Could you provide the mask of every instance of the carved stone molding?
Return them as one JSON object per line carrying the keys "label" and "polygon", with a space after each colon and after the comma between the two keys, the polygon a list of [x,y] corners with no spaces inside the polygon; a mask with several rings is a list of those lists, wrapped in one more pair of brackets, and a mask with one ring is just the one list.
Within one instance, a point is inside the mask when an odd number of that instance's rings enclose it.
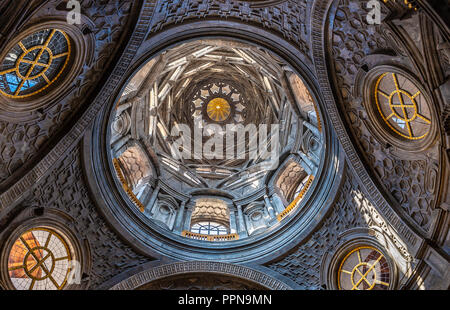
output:
{"label": "carved stone molding", "polygon": [[[439,125],[437,103],[434,99],[431,81],[424,77],[422,50],[434,50],[433,45],[425,45],[422,19],[416,14],[401,23],[386,22],[379,26],[369,25],[365,22],[364,2],[340,1],[332,25],[329,29],[330,40],[327,46],[331,83],[334,87],[336,99],[342,118],[359,154],[387,199],[403,219],[423,236],[429,237],[435,225],[433,212],[435,208],[439,191],[441,172],[446,168],[437,166],[440,160],[439,144]],[[405,88],[405,80],[418,90],[421,97],[414,100],[418,105],[419,116],[427,110],[430,123],[428,130],[422,138],[402,137],[390,129],[378,110],[379,95],[375,96],[379,79],[383,76],[393,76],[397,79],[403,79],[397,87]],[[416,132],[414,125],[409,121],[407,128],[411,128],[411,135]],[[434,66],[429,63],[426,67],[430,70]],[[403,30],[408,30],[410,34],[402,34]]]}
{"label": "carved stone molding", "polygon": [[189,262],[179,262],[171,264],[159,266],[136,274],[110,288],[112,290],[133,290],[151,282],[171,276],[184,274],[197,273],[202,273],[221,274],[240,278],[254,282],[270,290],[288,290],[292,289],[291,287],[281,281],[259,271],[244,266],[218,262],[202,261],[191,261]]}
{"label": "carved stone molding", "polygon": [[372,238],[380,244],[394,257],[402,275],[406,274],[410,271],[412,258],[408,250],[397,238],[395,233],[388,226],[374,206],[362,192],[362,188],[353,172],[348,167],[344,173],[344,177],[335,202],[333,208],[317,230],[302,242],[288,255],[265,265],[269,268],[292,280],[305,289],[321,289],[324,282],[320,277],[328,267],[325,258],[340,248],[341,244],[346,240],[350,231],[363,231],[357,238]]}
{"label": "carved stone molding", "polygon": [[90,196],[89,191],[83,177],[81,158],[81,149],[79,145],[59,164],[55,168],[50,174],[46,176],[32,188],[32,204],[43,208],[48,212],[52,210],[59,212],[70,218],[65,224],[75,235],[77,241],[89,247],[89,251],[91,259],[89,263],[91,267],[88,273],[89,277],[89,287],[94,288],[125,270],[153,261],[153,257],[144,256],[136,252],[131,245],[124,243],[108,225],[98,211]]}
{"label": "carved stone molding", "polygon": [[253,282],[245,280],[241,278],[233,277],[221,274],[201,273],[190,273],[188,274],[184,274],[171,276],[158,280],[154,281],[139,288],[136,290],[181,290],[185,291],[196,290],[240,290],[238,291],[245,290],[267,290],[267,289]]}
{"label": "carved stone molding", "polygon": [[[395,230],[407,246],[409,253],[414,256],[420,248],[423,239],[410,227],[405,223],[386,199],[381,191],[374,182],[362,160],[351,139],[344,123],[339,114],[339,110],[335,101],[332,88],[330,83],[326,60],[326,55],[325,48],[328,25],[328,20],[327,15],[334,0],[320,0],[315,2],[312,14],[312,28],[315,29],[312,33],[312,46],[313,58],[316,69],[317,78],[321,88],[328,112],[328,114],[340,140],[341,144],[344,149],[351,166],[363,185],[373,204],[383,217]],[[385,229],[389,230],[386,225]]]}
{"label": "carved stone molding", "polygon": [[231,0],[227,1],[213,0],[187,0],[183,1],[167,0],[160,3],[155,11],[155,15],[152,21],[152,28],[151,33],[158,32],[167,27],[175,24],[184,23],[194,20],[198,20],[199,17],[235,20],[245,23],[254,24],[258,24],[280,35],[287,40],[297,45],[304,54],[309,56],[309,50],[306,27],[308,12],[308,5],[306,0],[262,1],[241,1]]}

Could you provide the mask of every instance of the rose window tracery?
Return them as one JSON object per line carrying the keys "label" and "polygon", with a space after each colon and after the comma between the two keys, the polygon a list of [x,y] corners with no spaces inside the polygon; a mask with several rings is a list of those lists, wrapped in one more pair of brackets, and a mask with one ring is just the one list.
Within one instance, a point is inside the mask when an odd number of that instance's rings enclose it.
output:
{"label": "rose window tracery", "polygon": [[42,91],[47,88],[57,80],[65,70],[71,57],[71,45],[69,37],[64,31],[57,29],[45,29],[34,33],[19,41],[7,54],[1,62],[0,67],[0,93],[10,98],[20,99],[32,96]]}
{"label": "rose window tracery", "polygon": [[390,267],[386,258],[380,251],[373,247],[369,246],[361,246],[350,251],[342,260],[338,272],[338,288],[341,290],[385,290],[389,288],[391,284],[391,272]]}

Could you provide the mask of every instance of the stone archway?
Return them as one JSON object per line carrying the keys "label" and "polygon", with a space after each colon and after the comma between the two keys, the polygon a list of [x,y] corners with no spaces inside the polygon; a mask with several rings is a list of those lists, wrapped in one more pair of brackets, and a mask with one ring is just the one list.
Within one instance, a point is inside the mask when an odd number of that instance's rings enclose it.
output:
{"label": "stone archway", "polygon": [[[218,262],[198,261],[191,261],[189,262],[181,262],[155,267],[136,274],[118,283],[109,289],[114,290],[154,289],[159,288],[164,288],[169,289],[166,282],[169,278],[175,280],[177,288],[189,289],[186,281],[189,277],[196,279],[197,285],[201,285],[208,289],[216,288],[241,289],[291,290],[291,287],[279,280],[259,271],[244,266]],[[213,276],[210,280],[201,279],[203,275]]]}

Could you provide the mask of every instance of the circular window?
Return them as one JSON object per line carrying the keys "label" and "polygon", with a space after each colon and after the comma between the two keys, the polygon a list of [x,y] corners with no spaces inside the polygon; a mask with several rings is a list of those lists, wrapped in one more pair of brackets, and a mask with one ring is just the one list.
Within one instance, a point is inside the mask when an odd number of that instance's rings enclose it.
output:
{"label": "circular window", "polygon": [[231,109],[229,104],[228,101],[222,98],[218,97],[213,99],[208,103],[207,110],[208,117],[212,120],[217,122],[221,122],[227,119],[230,115],[230,113]]}
{"label": "circular window", "polygon": [[71,250],[65,237],[53,230],[48,228],[39,227],[33,228],[21,234],[13,244],[8,253],[8,274],[12,284],[17,290],[60,290],[65,287],[70,271],[70,262],[72,258]]}
{"label": "circular window", "polygon": [[71,55],[71,45],[69,37],[64,31],[56,29],[43,29],[29,35],[17,42],[1,61],[0,66],[0,93],[10,98],[20,99],[35,95],[46,89],[56,81],[65,70],[69,62]]}
{"label": "circular window", "polygon": [[421,90],[409,79],[403,74],[391,72],[387,72],[380,75],[375,83],[374,94],[377,109],[383,124],[384,124],[397,135],[408,140],[420,140],[426,137],[430,133],[432,122],[431,112],[428,104]]}
{"label": "circular window", "polygon": [[386,257],[378,250],[371,246],[361,246],[352,250],[344,257],[340,263],[337,274],[337,281],[338,289],[343,290],[385,290],[390,288],[392,276],[391,275],[391,269]]}

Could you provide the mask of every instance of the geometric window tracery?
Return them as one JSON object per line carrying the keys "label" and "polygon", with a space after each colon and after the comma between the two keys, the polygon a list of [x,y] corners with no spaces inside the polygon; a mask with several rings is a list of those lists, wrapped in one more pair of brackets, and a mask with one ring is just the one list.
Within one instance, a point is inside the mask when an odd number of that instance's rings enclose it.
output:
{"label": "geometric window tracery", "polygon": [[342,260],[338,270],[337,278],[337,282],[339,290],[388,290],[391,284],[391,271],[387,259],[380,251],[373,247],[369,246],[361,246],[350,251]]}
{"label": "geometric window tracery", "polygon": [[14,287],[18,290],[59,290],[63,289],[67,282],[70,271],[69,263],[72,259],[71,252],[68,244],[60,234],[50,229],[41,227],[31,229],[23,233],[14,243],[8,255],[8,271],[9,277]]}
{"label": "geometric window tracery", "polygon": [[0,93],[10,98],[25,98],[36,94],[44,90],[56,81],[64,71],[69,61],[71,54],[71,47],[68,35],[63,31],[56,29],[43,29],[32,34],[19,41],[6,55],[1,61],[0,66]]}
{"label": "geometric window tracery", "polygon": [[228,230],[224,225],[210,221],[207,221],[203,222],[199,222],[191,226],[191,232],[200,234],[209,235],[226,235],[228,234]]}
{"label": "geometric window tracery", "polygon": [[415,84],[409,79],[403,75],[397,73],[387,72],[381,75],[378,79],[375,86],[374,93],[376,103],[378,111],[383,121],[389,128],[402,137],[411,140],[419,140],[425,138],[428,134],[431,128],[432,121],[430,109],[423,94]]}

